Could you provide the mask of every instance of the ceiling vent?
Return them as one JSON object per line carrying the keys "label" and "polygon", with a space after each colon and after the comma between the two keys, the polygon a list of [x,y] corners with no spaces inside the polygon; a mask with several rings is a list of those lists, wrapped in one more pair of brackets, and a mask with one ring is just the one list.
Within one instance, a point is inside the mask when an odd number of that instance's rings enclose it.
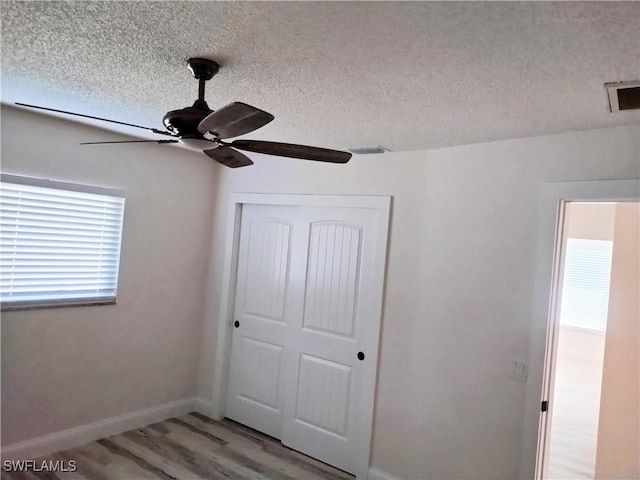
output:
{"label": "ceiling vent", "polygon": [[384,147],[379,145],[372,146],[352,147],[347,148],[351,153],[356,154],[379,154],[383,153],[389,150]]}
{"label": "ceiling vent", "polygon": [[611,112],[614,112],[630,110],[636,110],[640,109],[640,81],[636,81],[632,82],[624,82],[606,83],[605,86],[608,94],[609,106]]}

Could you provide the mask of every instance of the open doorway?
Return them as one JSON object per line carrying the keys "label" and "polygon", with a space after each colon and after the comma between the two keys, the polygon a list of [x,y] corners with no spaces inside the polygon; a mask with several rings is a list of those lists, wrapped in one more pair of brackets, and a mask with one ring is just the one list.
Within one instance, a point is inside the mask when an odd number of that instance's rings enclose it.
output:
{"label": "open doorway", "polygon": [[551,340],[546,359],[548,394],[542,409],[548,417],[541,435],[538,479],[593,479],[638,478],[640,440],[638,435],[639,409],[639,382],[640,264],[639,260],[640,206],[639,202],[567,202],[564,206],[564,219],[558,232],[555,292],[556,303],[549,324]]}

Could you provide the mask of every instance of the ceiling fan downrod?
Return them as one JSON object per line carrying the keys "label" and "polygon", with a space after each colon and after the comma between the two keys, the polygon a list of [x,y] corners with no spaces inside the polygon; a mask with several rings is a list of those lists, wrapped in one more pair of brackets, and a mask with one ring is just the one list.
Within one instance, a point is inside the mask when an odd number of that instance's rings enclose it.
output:
{"label": "ceiling fan downrod", "polygon": [[[212,60],[201,58],[190,58],[187,62],[187,66],[194,76],[199,82],[198,98],[197,103],[203,102],[205,107],[207,108],[205,100],[205,83],[209,80],[219,71],[219,64]],[[193,107],[196,107],[195,103]]]}

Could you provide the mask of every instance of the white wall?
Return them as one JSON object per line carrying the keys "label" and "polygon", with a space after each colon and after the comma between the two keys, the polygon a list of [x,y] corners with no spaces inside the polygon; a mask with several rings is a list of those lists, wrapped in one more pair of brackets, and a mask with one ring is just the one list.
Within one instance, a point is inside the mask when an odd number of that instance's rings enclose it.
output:
{"label": "white wall", "polygon": [[593,202],[589,203],[572,202],[567,204],[565,211],[565,230],[569,238],[613,241],[616,205],[615,203],[597,203]]}
{"label": "white wall", "polygon": [[79,146],[78,141],[119,140],[113,133],[4,106],[2,110],[2,172],[122,189],[126,190],[126,207],[117,305],[8,312],[2,314],[2,441],[5,445],[195,395],[202,316],[206,257],[209,251],[212,207],[219,168],[202,155],[167,145]]}
{"label": "white wall", "polygon": [[614,241],[612,259],[610,300],[603,368],[599,430],[595,478],[604,480],[640,478],[640,286],[640,203],[619,203],[616,208]]}
{"label": "white wall", "polygon": [[[260,156],[252,168],[224,171],[216,198],[208,304],[205,319],[199,381],[200,395],[212,396],[216,333],[222,277],[227,202],[229,192],[314,193],[393,195],[392,215],[372,456],[373,465],[400,478],[514,478],[518,475],[526,385],[507,376],[509,356],[528,358],[535,263],[538,192],[544,181],[637,178],[640,172],[638,127],[625,127],[441,149],[424,152],[391,153],[380,156],[355,157],[348,165],[340,166]],[[524,478],[532,478],[536,439],[523,445]],[[541,377],[536,373],[532,380],[536,385],[527,394],[539,397]]]}

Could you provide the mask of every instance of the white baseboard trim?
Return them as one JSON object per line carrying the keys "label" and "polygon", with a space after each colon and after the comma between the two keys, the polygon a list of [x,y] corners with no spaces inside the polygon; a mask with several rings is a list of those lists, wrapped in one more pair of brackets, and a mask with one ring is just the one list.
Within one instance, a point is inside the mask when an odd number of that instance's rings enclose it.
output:
{"label": "white baseboard trim", "polygon": [[371,467],[369,471],[368,478],[368,480],[402,480],[398,477],[396,477],[381,470],[377,468],[373,467]]}
{"label": "white baseboard trim", "polygon": [[25,441],[12,444],[2,448],[1,453],[2,460],[14,460],[31,459],[81,445],[102,438],[118,434],[131,429],[137,428],[196,410],[206,415],[207,413],[198,408],[200,403],[197,396],[188,398],[145,409],[73,428]]}

